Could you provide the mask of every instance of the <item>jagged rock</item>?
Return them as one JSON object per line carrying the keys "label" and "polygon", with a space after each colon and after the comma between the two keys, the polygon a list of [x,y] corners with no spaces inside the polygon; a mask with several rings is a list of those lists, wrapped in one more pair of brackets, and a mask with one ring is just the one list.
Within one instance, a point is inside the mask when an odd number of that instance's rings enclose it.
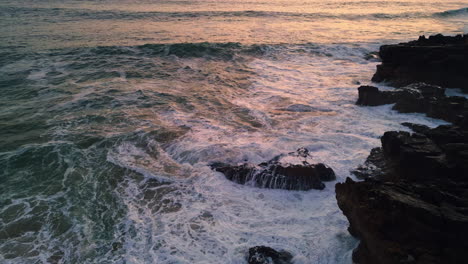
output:
{"label": "jagged rock", "polygon": [[[445,179],[461,175],[457,171],[461,171],[463,167],[457,166],[445,150],[448,144],[438,144],[428,136],[418,133],[411,134],[407,132],[401,132],[391,131],[385,132],[381,139],[382,144],[382,148],[373,149],[365,163],[352,172],[356,175],[362,178],[369,178],[371,177],[386,180],[397,180],[399,179],[425,181],[432,180],[443,174]],[[453,150],[461,151],[466,143],[455,140],[451,145]],[[431,136],[430,129],[427,134]]]}
{"label": "jagged rock", "polygon": [[[231,165],[217,162],[211,164],[211,168],[224,174],[228,180],[241,184],[251,185],[262,188],[294,190],[304,190],[317,189],[321,190],[326,187],[321,181],[331,181],[336,179],[334,171],[326,165],[321,163],[315,164],[310,164],[305,160],[299,161],[301,158],[306,159],[309,155],[307,149],[299,149],[298,151],[287,155],[280,155],[269,161],[256,165],[249,164],[245,163],[240,165]],[[292,159],[298,161],[295,165],[289,161]]]}
{"label": "jagged rock", "polygon": [[395,180],[400,178],[409,179],[416,179],[421,176],[420,180],[428,180],[433,179],[434,175],[444,174],[448,174],[452,173],[453,165],[446,159],[446,153],[432,140],[425,135],[417,133],[413,134],[406,132],[400,132],[393,131],[389,132],[385,132],[381,139],[382,143],[382,148],[376,148],[372,150],[365,163],[351,172],[360,179],[372,178],[390,180]]}
{"label": "jagged rock", "polygon": [[257,246],[249,249],[248,263],[251,264],[292,264],[292,260],[293,256],[289,252],[283,251],[277,251],[269,247],[263,246]]}
{"label": "jagged rock", "polygon": [[361,241],[358,247],[353,253],[353,262],[361,264],[385,264],[406,263],[429,264],[446,264],[465,263],[468,258],[468,205],[467,184],[442,185],[438,184],[420,184],[412,182],[400,181],[395,183],[370,180],[355,182],[348,178],[346,182],[336,184],[336,192],[338,205],[350,222],[349,230],[352,235],[358,237]]}
{"label": "jagged rock", "polygon": [[356,169],[350,172],[360,179],[373,178],[380,178],[388,172],[387,163],[383,154],[382,148],[373,148],[370,154],[363,165],[361,165]]}
{"label": "jagged rock", "polygon": [[395,103],[397,99],[394,94],[393,92],[380,91],[377,87],[369,86],[359,86],[358,91],[359,95],[358,100],[356,103],[357,105],[376,106],[380,105],[387,104]]}
{"label": "jagged rock", "polygon": [[441,177],[444,179],[463,179],[468,181],[468,159],[466,159],[466,150],[468,150],[468,130],[463,129],[455,126],[444,125],[431,129],[423,129],[416,133],[412,134],[405,132],[386,132],[381,139],[383,148],[385,165],[380,167],[385,168],[387,174],[392,175],[397,174],[407,180],[435,180]]}
{"label": "jagged rock", "polygon": [[[358,95],[359,95],[356,105],[376,106],[386,104],[396,103],[402,105],[415,102],[419,103],[423,100],[438,98],[445,98],[445,89],[439,86],[433,85],[429,85],[425,83],[415,83],[390,91],[380,91],[377,87],[369,86],[362,86],[358,88]],[[416,112],[414,109],[412,112]],[[404,109],[406,107],[401,107]]]}
{"label": "jagged rock", "polygon": [[374,149],[364,165],[355,170],[364,177],[366,181],[356,182],[348,178],[345,183],[339,183],[335,186],[338,205],[350,222],[349,232],[362,240],[353,254],[353,261],[360,264],[377,263],[385,264],[398,263],[441,263],[465,263],[468,256],[468,186],[468,131],[456,126],[442,126],[432,129],[422,125],[407,124],[417,129],[417,133],[399,132],[393,131],[385,133],[381,139],[383,148]]}
{"label": "jagged rock", "polygon": [[427,133],[430,129],[428,126],[419,124],[412,123],[408,122],[403,122],[405,123],[401,123],[402,125],[407,127],[414,131],[414,132],[418,133],[423,134]]}
{"label": "jagged rock", "polygon": [[394,86],[404,86],[416,82],[424,82],[452,88],[461,88],[468,91],[468,35],[458,35],[453,37],[449,36],[436,35],[428,38],[422,37],[415,41],[393,45],[385,45],[380,47],[379,55],[382,60],[382,64],[377,66],[377,71],[371,80],[376,82],[387,81]]}
{"label": "jagged rock", "polygon": [[468,100],[464,97],[449,97],[445,96],[444,89],[438,86],[421,83],[416,83],[390,91],[380,91],[378,88],[370,86],[362,86],[358,88],[359,92],[359,97],[356,104],[361,105],[373,106],[394,103],[393,109],[403,113],[425,113],[430,117],[442,119],[456,124],[462,126],[468,127]]}
{"label": "jagged rock", "polygon": [[446,97],[444,89],[438,86],[421,83],[407,85],[421,81],[446,87],[468,88],[468,35],[452,37],[438,35],[428,38],[422,37],[417,41],[395,45],[382,46],[379,53],[382,60],[372,81],[388,81],[393,85],[401,87],[392,91],[380,91],[374,87],[360,87],[358,104],[368,106],[394,103],[394,110],[407,113],[412,112],[425,113],[431,117],[443,119],[457,125],[442,126],[432,129],[426,126],[408,123],[402,124],[412,129],[416,133],[389,131],[381,137],[382,147],[372,150],[366,162],[352,172],[365,181],[355,182],[349,178],[345,182],[336,184],[336,194],[338,205],[350,222],[349,232],[362,240],[353,254],[353,262],[360,264],[378,263],[382,264],[405,263],[427,264],[465,263],[468,258],[468,227],[468,100],[463,97]]}
{"label": "jagged rock", "polygon": [[468,143],[468,130],[462,129],[458,127],[449,125],[442,125],[432,129],[431,129],[424,133],[426,135],[430,138],[432,139],[439,144],[453,143],[455,142]]}
{"label": "jagged rock", "polygon": [[388,167],[390,167],[395,171],[391,175],[396,175],[400,178],[414,180],[430,180],[439,175],[451,173],[451,167],[445,155],[442,151],[432,140],[421,134],[410,134],[407,132],[398,132],[392,131],[390,132],[385,132],[381,140],[384,155],[388,161]]}

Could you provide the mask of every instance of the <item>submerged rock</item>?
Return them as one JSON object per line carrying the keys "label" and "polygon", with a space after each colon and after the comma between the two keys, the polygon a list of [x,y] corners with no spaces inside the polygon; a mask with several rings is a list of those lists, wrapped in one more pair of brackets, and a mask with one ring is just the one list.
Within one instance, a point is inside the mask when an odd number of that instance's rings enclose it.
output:
{"label": "submerged rock", "polygon": [[[228,180],[241,184],[251,185],[262,188],[294,190],[304,190],[317,189],[321,190],[326,187],[321,181],[331,181],[336,179],[334,171],[326,165],[321,163],[315,164],[310,164],[304,160],[297,162],[301,158],[306,159],[309,155],[307,149],[300,149],[296,152],[278,156],[267,162],[255,165],[245,163],[240,165],[231,165],[223,163],[215,163],[211,164],[211,168],[224,174]],[[295,160],[296,164],[292,163]]]}
{"label": "submerged rock", "polygon": [[440,126],[434,129],[423,126],[406,124],[415,128],[419,133],[398,132],[394,131],[386,132],[382,138],[382,148],[374,149],[365,164],[356,170],[366,180],[361,182],[355,182],[349,178],[345,182],[336,184],[336,194],[338,205],[350,222],[349,232],[362,240],[353,254],[353,261],[360,264],[375,263],[387,264],[402,263],[465,263],[468,258],[468,188],[468,132],[460,127],[452,126]]}
{"label": "submerged rock", "polygon": [[376,82],[387,81],[394,86],[404,86],[416,82],[423,82],[453,88],[461,88],[468,92],[468,35],[458,35],[453,37],[449,36],[436,35],[428,38],[422,36],[418,40],[394,45],[385,45],[380,47],[379,55],[382,60],[382,64],[377,66],[377,71],[371,80]]}
{"label": "submerged rock", "polygon": [[280,109],[281,110],[291,112],[305,112],[332,112],[332,110],[319,108],[310,106],[309,105],[299,104],[294,104],[292,105],[291,105],[286,108]]}
{"label": "submerged rock", "polygon": [[283,251],[277,251],[272,248],[264,246],[257,246],[249,249],[248,263],[251,264],[291,264],[293,256],[289,252]]}
{"label": "submerged rock", "polygon": [[316,109],[315,108],[308,105],[300,104],[289,105],[286,109],[284,109],[285,111],[298,112],[309,112],[316,111]]}

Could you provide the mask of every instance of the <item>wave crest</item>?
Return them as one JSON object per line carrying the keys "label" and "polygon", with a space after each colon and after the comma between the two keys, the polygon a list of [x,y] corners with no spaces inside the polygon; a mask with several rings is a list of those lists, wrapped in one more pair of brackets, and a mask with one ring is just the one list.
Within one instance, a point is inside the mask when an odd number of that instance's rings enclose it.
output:
{"label": "wave crest", "polygon": [[468,15],[468,7],[464,8],[457,9],[444,11],[442,12],[435,13],[434,16],[439,17],[451,17],[460,16],[464,16]]}

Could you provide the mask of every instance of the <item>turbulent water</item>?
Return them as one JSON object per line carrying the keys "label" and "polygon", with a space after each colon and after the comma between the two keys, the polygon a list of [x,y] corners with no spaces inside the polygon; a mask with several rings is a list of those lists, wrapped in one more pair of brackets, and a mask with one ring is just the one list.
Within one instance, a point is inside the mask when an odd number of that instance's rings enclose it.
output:
{"label": "turbulent water", "polygon": [[305,146],[315,162],[323,162],[333,167],[340,182],[350,175],[349,171],[365,160],[371,148],[379,146],[379,137],[386,130],[405,130],[399,123],[409,121],[435,126],[444,122],[413,114],[397,114],[390,105],[372,108],[355,106],[358,83],[368,84],[378,62],[373,55],[381,44],[403,41],[435,33],[453,34],[467,32],[468,12],[466,1],[433,1],[285,0],[183,1],[1,1],[0,9],[0,263],[243,263],[249,247],[263,245],[290,251],[296,263],[351,263],[351,252],[358,243],[346,230],[348,223],[336,205],[333,182],[327,183],[325,190],[295,191],[261,189],[231,183],[206,165],[215,160],[234,164],[245,162],[258,163]]}

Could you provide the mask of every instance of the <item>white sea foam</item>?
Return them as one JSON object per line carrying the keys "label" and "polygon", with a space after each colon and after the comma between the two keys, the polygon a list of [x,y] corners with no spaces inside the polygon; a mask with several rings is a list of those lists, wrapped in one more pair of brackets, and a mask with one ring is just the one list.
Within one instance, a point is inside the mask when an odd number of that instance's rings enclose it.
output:
{"label": "white sea foam", "polygon": [[[354,168],[365,160],[371,148],[380,146],[379,137],[387,130],[409,130],[401,122],[414,122],[431,126],[441,125],[445,122],[428,118],[421,114],[400,114],[392,110],[390,105],[375,107],[359,107],[354,104],[357,98],[356,79],[365,84],[373,72],[376,63],[354,57],[354,61],[329,57],[311,57],[291,54],[279,61],[267,59],[256,59],[248,66],[257,73],[251,88],[230,102],[249,111],[263,127],[254,131],[224,123],[217,118],[191,121],[191,116],[167,112],[164,120],[179,124],[190,124],[190,132],[165,148],[167,156],[187,167],[191,176],[188,180],[179,179],[173,185],[176,191],[168,192],[163,198],[170,200],[170,204],[181,204],[176,209],[165,212],[152,210],[149,201],[134,199],[141,196],[142,191],[136,182],[128,184],[124,200],[129,209],[128,219],[135,227],[135,234],[126,238],[126,259],[133,263],[245,263],[245,256],[250,246],[264,245],[289,251],[294,255],[294,263],[351,263],[351,252],[358,243],[347,231],[348,222],[337,206],[335,198],[334,182],[326,183],[326,190],[293,191],[262,189],[241,185],[228,181],[222,174],[211,171],[206,163],[217,160],[235,164],[247,161],[253,163],[265,161],[279,154],[293,151],[300,147],[307,147],[312,157],[309,162],[323,162],[331,166],[337,174],[337,181],[341,181],[350,176],[349,170]],[[140,150],[128,145],[117,148],[121,152],[113,154],[133,169],[139,166],[131,156],[145,157]],[[302,104],[327,111],[291,112],[278,110],[294,104]],[[149,170],[157,174],[159,169],[145,167]]]}

